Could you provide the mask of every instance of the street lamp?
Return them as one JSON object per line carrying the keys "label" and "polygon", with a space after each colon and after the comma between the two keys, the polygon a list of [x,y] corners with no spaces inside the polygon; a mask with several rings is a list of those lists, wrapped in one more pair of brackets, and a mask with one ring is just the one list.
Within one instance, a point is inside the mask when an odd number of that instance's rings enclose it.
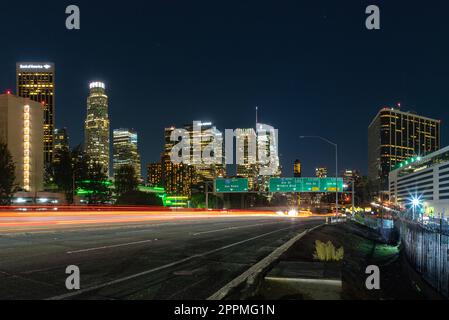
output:
{"label": "street lamp", "polygon": [[329,144],[333,145],[335,148],[335,180],[336,186],[335,184],[336,190],[335,204],[336,206],[336,216],[338,216],[338,145],[335,143],[323,137],[319,136],[300,136],[300,139],[308,138],[312,138],[319,139],[328,143]]}
{"label": "street lamp", "polygon": [[412,204],[412,210],[413,214],[412,219],[414,222],[415,218],[415,213],[416,207],[420,206],[420,199],[416,197],[414,197],[411,202]]}

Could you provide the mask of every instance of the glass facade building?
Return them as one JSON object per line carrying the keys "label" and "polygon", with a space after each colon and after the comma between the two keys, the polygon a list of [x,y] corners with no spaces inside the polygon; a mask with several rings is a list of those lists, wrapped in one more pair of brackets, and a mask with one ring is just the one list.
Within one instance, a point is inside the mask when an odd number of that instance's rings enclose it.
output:
{"label": "glass facade building", "polygon": [[236,148],[238,155],[240,154],[242,164],[236,163],[236,172],[238,177],[247,178],[248,180],[248,186],[250,190],[254,190],[254,184],[256,183],[258,174],[257,157],[257,140],[255,130],[252,128],[240,128],[235,130],[236,142],[237,140]]}
{"label": "glass facade building", "polygon": [[115,173],[122,165],[129,165],[133,167],[135,171],[137,179],[140,180],[141,178],[141,165],[140,156],[138,150],[138,135],[136,131],[122,128],[120,129],[113,129],[113,168]]}

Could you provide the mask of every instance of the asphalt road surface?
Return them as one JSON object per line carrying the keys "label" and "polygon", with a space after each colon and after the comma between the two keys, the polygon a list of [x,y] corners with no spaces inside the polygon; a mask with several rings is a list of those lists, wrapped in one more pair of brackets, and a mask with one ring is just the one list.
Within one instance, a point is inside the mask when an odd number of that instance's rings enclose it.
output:
{"label": "asphalt road surface", "polygon": [[[308,228],[323,223],[323,219],[315,217],[301,218],[250,215],[246,216],[189,217],[172,219],[155,219],[147,221],[89,225],[83,226],[47,227],[43,229],[0,230],[0,299],[201,299],[205,299],[295,235]],[[68,276],[65,272],[68,265],[77,265],[80,271],[81,290],[70,291],[64,286]]]}

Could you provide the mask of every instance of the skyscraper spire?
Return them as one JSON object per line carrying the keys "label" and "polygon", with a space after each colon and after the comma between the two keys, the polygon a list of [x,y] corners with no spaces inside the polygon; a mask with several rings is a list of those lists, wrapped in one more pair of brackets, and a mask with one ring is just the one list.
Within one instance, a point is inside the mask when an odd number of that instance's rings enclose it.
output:
{"label": "skyscraper spire", "polygon": [[256,130],[257,130],[258,116],[258,106],[256,106]]}

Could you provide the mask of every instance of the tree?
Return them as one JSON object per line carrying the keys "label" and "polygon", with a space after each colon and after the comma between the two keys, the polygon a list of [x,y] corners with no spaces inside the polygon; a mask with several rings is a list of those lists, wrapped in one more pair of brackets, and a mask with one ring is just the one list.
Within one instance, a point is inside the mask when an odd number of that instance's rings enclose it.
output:
{"label": "tree", "polygon": [[89,204],[102,204],[110,201],[111,199],[112,193],[110,188],[108,179],[105,168],[100,164],[96,162],[89,164],[87,170],[87,180],[79,182],[88,192],[87,196]]}
{"label": "tree", "polygon": [[13,161],[12,156],[8,149],[6,144],[0,142],[0,204],[5,205],[9,205],[11,201],[12,196],[16,189],[15,182],[14,184],[15,178],[15,165]]}
{"label": "tree", "polygon": [[137,190],[139,181],[138,181],[134,167],[130,165],[121,165],[115,173],[115,188],[116,192],[119,196],[125,194],[129,193]]}
{"label": "tree", "polygon": [[120,195],[117,199],[116,204],[119,205],[139,205],[158,206],[163,206],[162,199],[154,193],[148,193],[137,190],[132,190]]}
{"label": "tree", "polygon": [[52,164],[48,171],[48,181],[54,183],[60,191],[64,192],[67,203],[72,204],[74,199],[73,200],[74,188],[76,190],[79,186],[80,181],[88,180],[89,159],[80,146],[78,146],[71,150],[67,149],[61,149],[56,151],[55,156],[56,161]]}

